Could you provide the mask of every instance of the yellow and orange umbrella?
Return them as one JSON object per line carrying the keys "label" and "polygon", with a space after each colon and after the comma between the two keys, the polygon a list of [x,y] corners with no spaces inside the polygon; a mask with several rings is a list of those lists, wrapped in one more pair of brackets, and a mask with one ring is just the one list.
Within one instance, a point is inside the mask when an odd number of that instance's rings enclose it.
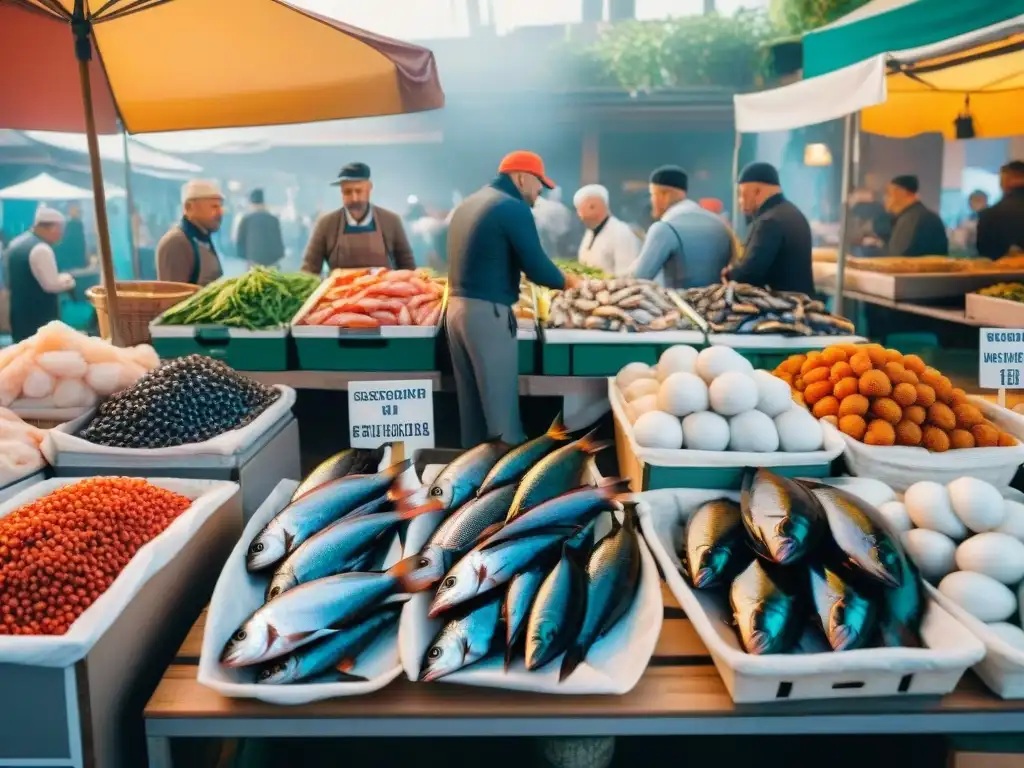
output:
{"label": "yellow and orange umbrella", "polygon": [[433,54],[426,49],[371,33],[292,6],[283,0],[0,0],[0,128],[84,132],[88,136],[104,283],[110,303],[111,327],[116,327],[116,295],[96,134],[124,131],[134,133],[285,124],[417,112],[443,107],[444,99]]}

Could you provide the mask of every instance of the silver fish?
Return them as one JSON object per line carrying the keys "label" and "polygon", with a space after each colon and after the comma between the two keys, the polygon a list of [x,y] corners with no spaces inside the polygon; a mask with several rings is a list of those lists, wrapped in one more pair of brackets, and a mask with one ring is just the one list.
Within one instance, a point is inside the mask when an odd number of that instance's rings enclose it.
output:
{"label": "silver fish", "polygon": [[384,448],[368,450],[350,448],[335,454],[319,464],[313,471],[309,473],[296,489],[291,498],[292,502],[314,488],[336,479],[353,474],[372,474],[376,473],[383,458]]}
{"label": "silver fish", "polygon": [[832,649],[836,651],[851,650],[865,646],[874,628],[876,613],[873,601],[861,594],[836,571],[819,563],[813,563],[809,566],[810,594],[818,619]]}
{"label": "silver fish", "polygon": [[815,546],[825,532],[827,524],[819,503],[807,489],[795,481],[763,469],[747,468],[743,478],[741,498],[743,520],[755,552],[770,561],[780,565],[787,565],[797,562]]}
{"label": "silver fish", "polygon": [[503,604],[503,611],[506,636],[505,668],[508,669],[524,632],[536,597],[549,572],[548,568],[536,567],[518,574],[511,579]]}
{"label": "silver fish", "polygon": [[726,584],[746,566],[754,555],[746,543],[746,534],[739,505],[727,498],[722,498],[702,504],[687,520],[683,543],[685,572],[694,587],[700,589]]}
{"label": "silver fish", "polygon": [[442,469],[429,488],[428,495],[431,508],[437,510],[455,510],[476,495],[487,475],[502,457],[509,452],[512,446],[495,437],[465,452]]}
{"label": "silver fish", "polygon": [[579,529],[587,525],[601,512],[609,510],[614,506],[614,502],[630,492],[628,478],[604,478],[598,486],[583,486],[559,495],[530,508],[508,521],[506,525],[488,537],[482,544],[492,545],[530,535],[546,529],[557,528]]}
{"label": "silver fish", "polygon": [[800,637],[805,613],[797,591],[788,584],[785,575],[785,569],[765,563],[755,558],[730,586],[730,602],[741,643],[748,653],[758,655],[788,652]]}
{"label": "silver fish", "polygon": [[566,428],[561,413],[559,413],[545,434],[537,438],[525,442],[512,449],[498,461],[483,481],[479,493],[481,495],[499,486],[514,482],[524,476],[529,469],[537,462],[569,439],[570,434]]}
{"label": "silver fish", "polygon": [[479,661],[489,653],[499,635],[501,600],[495,596],[460,618],[453,619],[447,622],[429,646],[424,658],[419,679],[424,682],[434,681]]}

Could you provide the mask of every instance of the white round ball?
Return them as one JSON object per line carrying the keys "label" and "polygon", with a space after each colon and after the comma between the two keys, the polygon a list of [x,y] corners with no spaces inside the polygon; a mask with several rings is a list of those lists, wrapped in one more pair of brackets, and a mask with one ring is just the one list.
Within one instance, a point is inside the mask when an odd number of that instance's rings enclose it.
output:
{"label": "white round ball", "polygon": [[877,506],[878,511],[891,528],[898,533],[903,533],[911,530],[913,526],[905,505],[899,501],[889,501]]}
{"label": "white round ball", "polygon": [[693,373],[683,372],[677,372],[671,374],[662,382],[658,391],[658,405],[659,409],[680,418],[692,413],[708,410],[709,398],[708,387],[702,379]]}
{"label": "white round ball", "polygon": [[731,371],[745,372],[750,373],[753,369],[752,364],[732,348],[723,346],[710,346],[700,351],[697,357],[695,371],[708,385],[716,378],[723,373]]}
{"label": "white round ball", "polygon": [[656,368],[657,378],[663,381],[673,374],[679,372],[694,373],[698,356],[698,351],[692,347],[685,345],[675,345],[665,350],[660,357]]}
{"label": "white round ball", "polygon": [[1017,610],[1017,599],[1013,592],[1004,585],[983,574],[966,571],[956,571],[949,574],[939,583],[938,588],[941,593],[976,618],[984,622],[1001,622],[1009,618]]}
{"label": "white round ball", "polygon": [[622,368],[615,377],[616,383],[620,390],[624,391],[631,384],[638,379],[647,378],[655,378],[656,374],[654,370],[649,366],[643,363],[637,362],[631,362]]}
{"label": "white round ball", "polygon": [[773,418],[790,409],[795,405],[790,387],[786,382],[767,371],[758,369],[753,372],[752,377],[758,389],[758,400],[756,406],[758,410]]}
{"label": "white round ball", "polygon": [[737,371],[728,371],[721,374],[713,380],[709,386],[709,403],[712,410],[723,416],[734,416],[754,409],[758,403],[759,393],[757,385],[751,375]]}
{"label": "white round ball", "polygon": [[782,413],[775,417],[774,424],[779,436],[781,449],[786,452],[810,452],[820,450],[823,443],[823,430],[818,420],[808,411],[803,408],[795,407]]}
{"label": "white round ball", "polygon": [[979,533],[996,529],[1002,524],[1006,514],[1003,497],[994,486],[977,478],[964,476],[947,484],[947,489],[954,512],[969,530]]}
{"label": "white round ball", "polygon": [[649,395],[656,395],[659,390],[659,383],[656,379],[648,378],[638,378],[629,385],[623,393],[624,397],[627,402],[631,402],[641,397]]}
{"label": "white round ball", "polygon": [[1016,585],[1024,579],[1024,543],[1009,534],[994,532],[985,532],[971,537],[960,544],[956,551],[955,563],[960,570],[981,573],[1007,585]]}
{"label": "white round ball", "polygon": [[683,430],[678,419],[664,412],[653,410],[638,417],[633,427],[635,440],[641,447],[667,449],[681,449],[683,442]]}
{"label": "white round ball", "polygon": [[967,528],[953,511],[948,491],[944,485],[931,481],[922,481],[909,486],[904,495],[904,502],[909,515],[915,526],[941,532],[958,542],[967,536]]}
{"label": "white round ball", "polygon": [[724,451],[728,448],[730,439],[730,426],[728,421],[721,416],[709,411],[690,414],[682,420],[682,428],[686,447],[691,450]]}
{"label": "white round ball", "polygon": [[907,554],[920,571],[923,578],[933,584],[937,584],[947,575],[955,570],[955,561],[956,543],[942,533],[926,529],[912,529],[901,534],[901,541]]}
{"label": "white round ball", "polygon": [[728,448],[733,451],[764,453],[776,452],[779,447],[779,435],[772,419],[762,412],[755,410],[751,410],[729,418],[730,439]]}
{"label": "white round ball", "polygon": [[643,415],[650,412],[658,410],[657,395],[646,395],[626,404],[627,412],[630,415],[631,423],[635,424],[638,419]]}
{"label": "white round ball", "polygon": [[1013,500],[1005,499],[1003,503],[1004,505],[1004,519],[996,531],[1012,535],[1021,540],[1024,540],[1024,504]]}
{"label": "white round ball", "polygon": [[1001,640],[1017,650],[1024,650],[1024,631],[1019,626],[1005,622],[995,622],[987,625],[988,629]]}

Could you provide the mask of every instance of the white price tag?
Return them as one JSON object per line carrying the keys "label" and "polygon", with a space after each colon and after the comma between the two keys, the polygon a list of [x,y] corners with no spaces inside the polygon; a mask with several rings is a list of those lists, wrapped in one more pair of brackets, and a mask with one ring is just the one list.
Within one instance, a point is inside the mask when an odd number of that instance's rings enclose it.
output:
{"label": "white price tag", "polygon": [[983,389],[1007,389],[1020,388],[1024,366],[1024,330],[997,328],[981,328],[979,338],[979,386]]}
{"label": "white price tag", "polygon": [[376,448],[386,444],[403,442],[408,455],[418,449],[435,447],[432,380],[398,380],[393,381],[354,381],[349,384],[348,395],[348,405],[350,428],[350,445],[355,448]]}

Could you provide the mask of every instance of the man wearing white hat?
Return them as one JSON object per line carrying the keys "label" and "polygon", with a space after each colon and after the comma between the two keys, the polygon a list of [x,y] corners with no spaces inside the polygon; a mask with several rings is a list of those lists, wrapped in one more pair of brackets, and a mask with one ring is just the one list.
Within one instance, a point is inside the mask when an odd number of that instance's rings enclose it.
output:
{"label": "man wearing white hat", "polygon": [[204,286],[221,277],[223,273],[219,257],[210,236],[220,228],[223,216],[223,195],[215,182],[204,180],[191,180],[182,187],[183,218],[161,238],[156,250],[157,276],[158,280],[193,284]]}
{"label": "man wearing white hat", "polygon": [[599,184],[589,184],[576,191],[573,202],[579,217],[587,229],[580,244],[577,259],[582,264],[599,269],[611,275],[626,275],[640,252],[641,242],[629,225],[612,215],[609,206],[609,193],[606,187]]}
{"label": "man wearing white hat", "polygon": [[70,274],[58,272],[56,256],[53,247],[60,242],[64,232],[65,218],[59,211],[41,205],[36,212],[32,229],[13,240],[4,253],[5,282],[10,291],[11,326],[13,341],[17,343],[31,336],[42,326],[51,321],[59,319],[59,294],[73,289],[76,281]]}

